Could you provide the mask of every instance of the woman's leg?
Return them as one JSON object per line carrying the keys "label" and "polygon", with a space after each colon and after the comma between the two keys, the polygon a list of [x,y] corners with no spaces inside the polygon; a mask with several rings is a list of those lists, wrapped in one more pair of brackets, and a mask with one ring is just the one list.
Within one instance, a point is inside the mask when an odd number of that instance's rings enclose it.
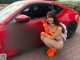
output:
{"label": "woman's leg", "polygon": [[49,47],[48,51],[47,52],[47,53],[49,57],[53,57],[57,51],[57,49],[61,49],[63,46],[63,40],[61,41],[56,41],[49,38],[46,38],[44,35],[45,32],[42,32],[41,35],[41,39],[45,45]]}
{"label": "woman's leg", "polygon": [[61,41],[57,41],[44,37],[44,39],[42,40],[44,44],[50,48],[62,49],[61,48],[63,47],[63,43],[60,43],[64,41],[63,40]]}

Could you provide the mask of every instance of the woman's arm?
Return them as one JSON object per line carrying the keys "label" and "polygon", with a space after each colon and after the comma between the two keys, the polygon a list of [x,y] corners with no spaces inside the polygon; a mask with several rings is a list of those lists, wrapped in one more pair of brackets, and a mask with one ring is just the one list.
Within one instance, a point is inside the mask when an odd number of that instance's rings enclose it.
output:
{"label": "woman's arm", "polygon": [[55,33],[52,37],[52,39],[53,39],[59,36],[62,32],[62,27],[58,27],[57,31]]}
{"label": "woman's arm", "polygon": [[51,39],[52,36],[48,34],[45,32],[41,32],[41,36],[43,36]]}

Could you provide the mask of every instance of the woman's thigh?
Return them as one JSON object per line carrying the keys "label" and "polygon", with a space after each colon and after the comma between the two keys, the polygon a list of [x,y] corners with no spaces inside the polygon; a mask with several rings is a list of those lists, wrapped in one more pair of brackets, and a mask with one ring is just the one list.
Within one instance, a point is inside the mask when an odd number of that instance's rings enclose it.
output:
{"label": "woman's thigh", "polygon": [[54,48],[61,49],[63,47],[63,43],[60,43],[64,41],[58,41],[50,39],[49,39],[45,37],[42,41],[43,41],[44,44],[50,48]]}

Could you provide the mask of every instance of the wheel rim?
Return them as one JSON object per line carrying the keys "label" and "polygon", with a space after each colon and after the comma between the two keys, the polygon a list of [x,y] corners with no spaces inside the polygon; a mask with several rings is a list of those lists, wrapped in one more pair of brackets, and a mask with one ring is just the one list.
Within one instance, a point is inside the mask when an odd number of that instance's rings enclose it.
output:
{"label": "wheel rim", "polygon": [[66,38],[70,38],[74,35],[76,28],[76,24],[73,22],[71,22],[67,27],[67,32],[68,30],[67,35],[68,37]]}

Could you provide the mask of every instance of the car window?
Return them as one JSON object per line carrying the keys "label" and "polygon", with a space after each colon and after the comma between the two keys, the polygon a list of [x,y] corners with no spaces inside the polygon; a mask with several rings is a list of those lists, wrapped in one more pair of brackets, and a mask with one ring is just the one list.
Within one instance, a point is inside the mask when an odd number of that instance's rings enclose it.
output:
{"label": "car window", "polygon": [[23,10],[21,13],[22,14],[28,15],[31,19],[38,18],[46,16],[46,13],[51,10],[51,5],[42,3],[36,3],[34,4],[33,4]]}
{"label": "car window", "polygon": [[43,4],[35,4],[32,11],[30,12],[32,13],[31,16],[32,20],[34,18],[38,18],[46,16],[46,13],[51,10],[51,5]]}
{"label": "car window", "polygon": [[30,12],[33,10],[33,6],[29,5],[31,6],[28,6],[24,9],[22,10],[20,14],[23,14],[29,16],[30,18],[32,13]]}
{"label": "car window", "polygon": [[13,17],[12,20],[10,20],[7,24],[7,25],[11,24],[15,24],[16,23],[16,19],[14,19],[18,16],[23,14],[29,16],[30,18],[30,10],[32,10],[32,7],[30,6],[26,6],[22,11],[17,14],[15,14],[17,15]]}
{"label": "car window", "polygon": [[38,4],[34,4],[30,5],[25,8],[18,14],[7,24],[16,23],[15,17],[17,17],[17,16],[22,14],[26,15],[30,17],[30,20],[37,18],[40,18],[46,16],[46,13],[51,10],[51,5],[47,4],[41,4],[43,3]]}
{"label": "car window", "polygon": [[62,10],[62,8],[54,5],[52,5],[52,8],[54,9],[52,9],[56,15],[57,14],[60,13]]}

